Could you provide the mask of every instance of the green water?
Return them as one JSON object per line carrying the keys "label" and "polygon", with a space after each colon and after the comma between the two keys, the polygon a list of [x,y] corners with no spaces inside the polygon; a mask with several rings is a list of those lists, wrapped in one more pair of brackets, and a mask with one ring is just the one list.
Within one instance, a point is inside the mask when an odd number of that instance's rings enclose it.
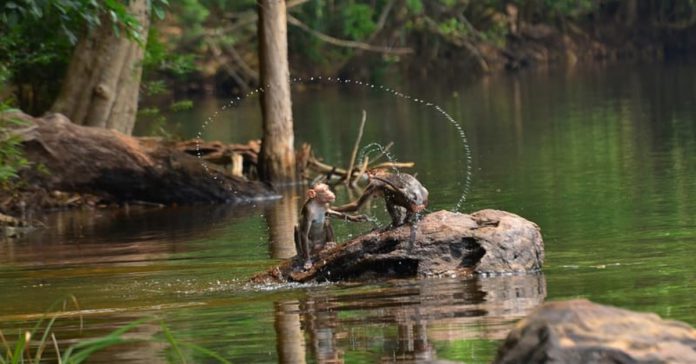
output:
{"label": "green water", "polygon": [[[64,347],[77,338],[95,337],[141,317],[153,316],[165,321],[177,338],[214,350],[235,363],[270,362],[330,362],[363,363],[441,359],[469,363],[489,363],[497,346],[515,322],[545,300],[581,297],[634,310],[649,311],[696,326],[696,266],[693,262],[696,227],[696,67],[687,64],[617,66],[564,70],[540,70],[461,83],[453,77],[425,82],[383,82],[405,94],[437,104],[459,122],[468,137],[466,146],[456,128],[432,107],[375,88],[331,83],[297,87],[294,97],[296,143],[308,142],[328,163],[347,164],[363,108],[368,116],[363,144],[396,142],[391,154],[400,161],[415,161],[414,171],[430,191],[431,210],[454,208],[465,192],[462,211],[501,208],[535,221],[542,229],[546,250],[544,275],[468,279],[434,279],[309,286],[259,287],[245,285],[244,280],[293,252],[286,235],[295,218],[299,198],[290,190],[283,201],[258,203],[241,207],[211,206],[57,213],[46,217],[49,228],[17,241],[0,243],[0,328],[6,333],[28,326],[55,301],[71,294],[78,298],[79,310],[68,305],[70,316],[58,320],[57,336]],[[172,115],[167,130],[193,138],[201,129],[204,138],[240,142],[260,136],[257,97],[252,97],[222,113],[223,100],[197,100],[193,111]],[[101,352],[91,362],[166,362],[173,354],[164,344],[148,342]],[[373,228],[370,223],[336,226],[339,239]],[[135,336],[159,335],[159,320],[138,327]],[[368,212],[387,222],[380,204]],[[205,362],[198,354],[186,352],[194,362]],[[220,112],[204,129],[201,124],[215,112]],[[78,315],[85,319],[85,329],[80,333]]]}

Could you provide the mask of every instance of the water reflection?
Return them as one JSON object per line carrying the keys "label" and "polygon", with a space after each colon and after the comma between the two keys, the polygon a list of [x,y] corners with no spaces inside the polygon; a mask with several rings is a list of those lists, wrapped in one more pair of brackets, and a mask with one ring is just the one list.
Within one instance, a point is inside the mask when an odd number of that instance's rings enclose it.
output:
{"label": "water reflection", "polygon": [[435,342],[441,341],[450,342],[473,340],[500,340],[506,335],[515,320],[525,316],[533,309],[544,301],[546,294],[546,283],[544,274],[536,275],[506,276],[464,279],[432,279],[413,281],[395,281],[367,292],[348,294],[324,289],[308,290],[302,298],[275,302],[275,324],[279,363],[299,363],[309,361],[310,357],[320,363],[344,363],[347,352],[372,352],[378,361],[408,363],[434,360],[438,358]]}
{"label": "water reflection", "polygon": [[[96,337],[126,323],[120,315],[128,312],[134,319],[147,312],[161,312],[175,334],[217,352],[236,363],[275,362],[281,356],[288,362],[341,360],[353,363],[437,358],[472,363],[490,361],[511,323],[544,299],[547,279],[551,299],[581,297],[696,324],[692,277],[696,277],[693,253],[696,235],[696,67],[689,65],[645,65],[564,70],[547,69],[488,77],[478,82],[463,84],[455,77],[448,77],[449,83],[428,82],[397,86],[405,93],[437,103],[463,125],[471,145],[472,183],[463,211],[496,208],[518,213],[542,227],[547,250],[546,277],[503,277],[464,281],[457,280],[399,281],[351,286],[297,287],[270,292],[242,291],[237,283],[277,263],[276,259],[293,255],[292,232],[303,198],[291,194],[274,206],[247,206],[236,210],[223,206],[121,211],[105,210],[53,214],[46,223],[52,227],[17,241],[0,243],[0,319],[3,327],[27,327],[20,317],[36,317],[64,295],[73,293],[91,316],[86,327],[99,327],[79,338]],[[295,94],[293,109],[298,143],[307,142],[330,165],[348,162],[363,108],[368,114],[363,143],[395,144],[390,153],[399,161],[415,161],[419,180],[430,190],[432,210],[452,208],[467,184],[466,148],[456,130],[431,108],[377,91],[334,86]],[[260,136],[260,120],[255,97],[223,113],[204,130],[204,138],[242,143]],[[177,116],[186,137],[196,136],[207,117],[218,111],[224,101],[213,100]],[[344,241],[374,226],[333,221],[338,241]],[[160,350],[155,347],[124,350],[121,354],[140,362],[156,361],[140,350]],[[389,221],[381,201],[367,214]],[[110,363],[122,357],[107,356],[90,362]],[[346,202],[347,194],[339,189],[337,205]],[[78,337],[63,333],[57,332],[59,338]]]}
{"label": "water reflection", "polygon": [[298,186],[292,186],[279,191],[282,195],[282,199],[276,203],[268,206],[265,210],[264,216],[269,229],[270,257],[276,259],[285,259],[290,258],[296,255],[296,249],[294,243],[294,229],[298,221],[298,213],[303,202]]}
{"label": "water reflection", "polygon": [[248,206],[244,208],[226,205],[212,205],[210,206],[197,206],[158,208],[136,208],[71,211],[61,211],[48,214],[41,218],[48,228],[35,230],[20,241],[9,241],[0,245],[0,263],[11,263],[15,265],[76,265],[107,262],[116,263],[164,260],[175,254],[189,251],[190,247],[184,243],[199,238],[209,236],[225,228],[229,221],[258,214],[263,206]]}

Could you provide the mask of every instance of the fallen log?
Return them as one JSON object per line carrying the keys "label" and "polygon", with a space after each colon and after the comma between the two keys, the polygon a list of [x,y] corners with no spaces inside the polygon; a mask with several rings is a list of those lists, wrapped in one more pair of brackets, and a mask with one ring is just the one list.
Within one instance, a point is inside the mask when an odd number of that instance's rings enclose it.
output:
{"label": "fallen log", "polygon": [[52,114],[38,119],[19,112],[0,116],[23,120],[28,126],[14,132],[22,137],[22,145],[26,158],[34,164],[44,166],[48,173],[43,173],[34,169],[22,171],[21,178],[34,188],[50,191],[54,190],[94,194],[109,201],[118,202],[136,201],[166,204],[240,202],[261,197],[270,197],[275,194],[266,185],[230,176],[204,166],[199,159],[178,150],[176,144],[151,138],[139,138],[128,136],[113,130],[80,126],[73,123],[61,114]]}
{"label": "fallen log", "polygon": [[361,280],[376,278],[394,278],[436,276],[440,275],[455,276],[539,272],[542,266],[544,257],[543,243],[539,228],[536,224],[511,213],[495,210],[482,210],[469,215],[444,211],[440,211],[427,215],[418,223],[415,240],[410,242],[411,226],[405,226],[385,231],[372,231],[331,249],[324,250],[312,259],[315,263],[309,270],[303,270],[299,259],[290,259],[252,278],[252,283],[270,283]]}

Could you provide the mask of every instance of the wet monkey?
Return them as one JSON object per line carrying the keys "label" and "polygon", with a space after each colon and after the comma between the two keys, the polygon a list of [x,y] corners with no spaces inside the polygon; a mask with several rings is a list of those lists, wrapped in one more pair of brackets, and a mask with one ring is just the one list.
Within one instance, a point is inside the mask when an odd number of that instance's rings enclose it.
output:
{"label": "wet monkey", "polygon": [[335,201],[335,195],[325,183],[319,183],[307,190],[306,195],[307,199],[301,210],[299,225],[295,227],[295,243],[298,256],[304,261],[304,268],[307,269],[311,268],[312,264],[310,257],[312,253],[324,249],[327,242],[334,242],[334,236],[329,217],[341,218],[353,222],[358,222],[367,221],[367,216],[363,215],[350,215],[333,210],[330,205]]}
{"label": "wet monkey", "polygon": [[416,178],[409,174],[405,173],[390,173],[382,171],[377,171],[369,173],[369,182],[359,199],[348,204],[334,208],[336,211],[345,212],[353,212],[358,210],[373,196],[383,195],[387,210],[392,220],[392,227],[397,227],[410,222],[414,222],[416,215],[425,209],[428,204],[428,191]]}

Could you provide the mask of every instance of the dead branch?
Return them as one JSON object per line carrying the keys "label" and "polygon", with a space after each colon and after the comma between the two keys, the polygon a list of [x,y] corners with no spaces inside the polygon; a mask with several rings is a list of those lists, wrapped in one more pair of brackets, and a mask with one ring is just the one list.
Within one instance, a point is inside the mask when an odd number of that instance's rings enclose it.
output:
{"label": "dead branch", "polygon": [[[246,144],[226,144],[219,141],[211,141],[209,142],[196,139],[176,143],[176,149],[191,155],[196,156],[211,164],[219,166],[226,170],[229,165],[229,174],[235,176],[245,176],[249,177],[253,175],[252,169],[257,165],[260,148],[260,140],[254,140],[250,141]],[[246,171],[243,167],[247,167]]]}
{"label": "dead branch", "polygon": [[[230,77],[232,77],[241,89],[243,93],[248,93],[250,90],[248,83],[238,74],[234,68],[230,66],[227,62],[222,62],[222,67]],[[212,41],[207,41],[208,45],[213,53],[214,56],[218,58],[223,54],[222,50]]]}
{"label": "dead branch", "polygon": [[[254,10],[250,10],[245,12],[239,16],[237,21],[229,28],[225,30],[225,34],[235,34],[238,29],[251,25],[255,25],[258,19],[258,11]],[[287,1],[286,8],[288,11],[295,7],[304,4],[310,0],[295,0],[293,1]]]}
{"label": "dead branch", "polygon": [[[362,113],[362,118],[355,144],[353,148],[349,165],[348,171],[353,171],[355,160],[357,153],[362,137],[366,120],[366,112],[363,108]],[[346,185],[352,185],[352,173],[349,175],[347,175],[345,181]]]}
{"label": "dead branch", "polygon": [[356,177],[350,185],[351,188],[355,188],[357,187],[357,183],[360,177],[364,175],[365,175],[366,172],[368,168],[369,162],[369,157],[365,157],[363,164],[359,171],[358,175]]}
{"label": "dead branch", "polygon": [[369,42],[373,41],[376,36],[383,28],[386,24],[386,21],[389,14],[395,2],[395,0],[391,0],[386,4],[381,13],[375,28],[371,35],[367,38]]}
{"label": "dead branch", "polygon": [[330,36],[312,29],[298,19],[288,14],[287,20],[289,24],[296,26],[305,31],[313,35],[323,41],[330,44],[342,47],[359,49],[367,51],[388,54],[398,54],[396,55],[410,54],[414,52],[412,48],[398,48],[374,46],[366,43],[341,39]]}
{"label": "dead branch", "polygon": [[392,168],[390,169],[397,168],[412,168],[416,165],[415,164],[414,162],[385,162],[371,167],[371,169],[379,169]]}
{"label": "dead branch", "polygon": [[[308,160],[307,166],[309,170],[310,169],[320,174],[331,174],[339,176],[342,180],[346,178],[348,174],[346,169],[330,165],[322,162],[313,157]],[[386,162],[379,164],[370,168],[410,168],[414,167],[415,163],[411,162]],[[354,174],[356,172],[355,170],[350,174]],[[364,175],[359,175],[358,179],[363,176]]]}
{"label": "dead branch", "polygon": [[[230,167],[233,174],[239,174],[239,157],[244,167],[242,174],[248,178],[253,178],[253,168],[257,165],[261,144],[261,140],[253,140],[245,144],[228,144],[217,141],[202,141],[200,138],[176,143],[175,149],[198,157],[220,169]],[[320,176],[327,175],[336,179],[329,178],[326,182],[330,184],[335,184],[344,181],[351,181],[350,186],[354,187],[361,178],[367,178],[366,172],[371,169],[413,168],[415,164],[411,162],[386,162],[375,164],[375,159],[365,158],[361,165],[345,169],[322,162],[314,156],[310,145],[305,143],[297,152],[297,165],[304,178],[310,181],[313,177],[306,172],[311,171]],[[389,143],[378,157],[383,156],[394,143]],[[348,173],[349,169],[352,173]]]}
{"label": "dead branch", "polygon": [[387,154],[389,150],[394,144],[393,142],[390,142],[383,148],[382,149],[378,155],[369,162],[372,164],[376,163],[376,162]]}
{"label": "dead branch", "polygon": [[246,63],[242,57],[233,46],[224,46],[224,50],[230,55],[237,64],[242,71],[247,77],[249,79],[256,85],[258,84],[259,78],[258,72],[254,70]]}

